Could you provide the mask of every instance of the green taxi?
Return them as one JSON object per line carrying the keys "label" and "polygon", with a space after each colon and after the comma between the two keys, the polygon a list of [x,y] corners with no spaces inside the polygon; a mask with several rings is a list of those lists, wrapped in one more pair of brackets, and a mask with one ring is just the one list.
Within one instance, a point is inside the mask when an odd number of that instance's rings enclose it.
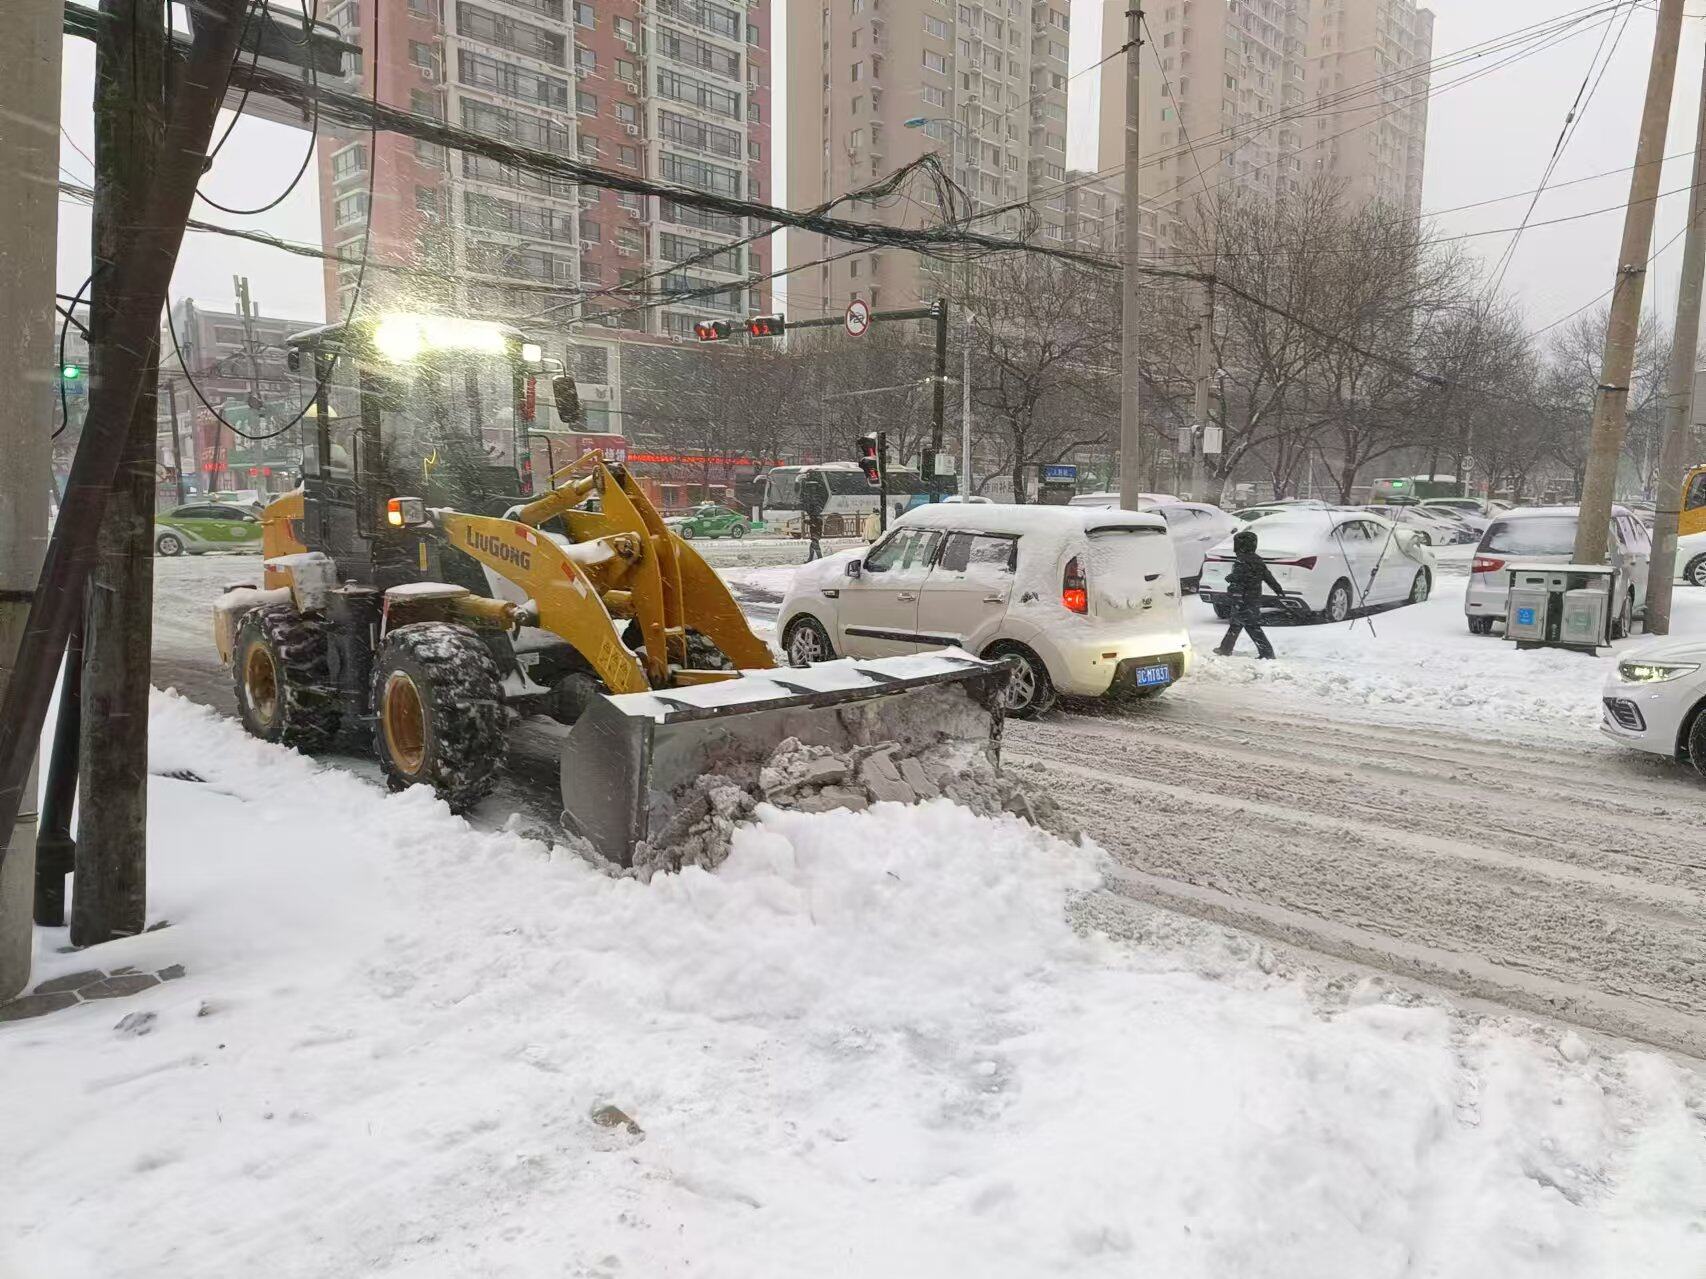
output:
{"label": "green taxi", "polygon": [[665,523],[682,538],[708,537],[713,538],[727,536],[736,539],[744,537],[751,527],[751,521],[732,510],[713,501],[699,504],[682,514],[668,518]]}
{"label": "green taxi", "polygon": [[218,550],[242,550],[258,548],[262,537],[262,526],[255,512],[238,506],[204,502],[187,504],[157,515],[155,543],[157,554],[169,557]]}

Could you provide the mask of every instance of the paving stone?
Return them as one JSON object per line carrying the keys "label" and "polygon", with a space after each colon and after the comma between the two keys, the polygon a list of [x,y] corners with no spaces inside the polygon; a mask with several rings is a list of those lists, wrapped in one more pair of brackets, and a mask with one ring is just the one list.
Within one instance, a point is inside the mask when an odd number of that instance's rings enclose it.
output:
{"label": "paving stone", "polygon": [[162,982],[179,978],[185,975],[185,967],[182,963],[172,965],[157,971],[154,975]]}
{"label": "paving stone", "polygon": [[135,973],[111,976],[78,992],[84,1000],[93,1000],[122,997],[132,995],[160,984],[160,979],[152,974]]}
{"label": "paving stone", "polygon": [[22,996],[0,1005],[0,1022],[18,1021],[44,1015],[80,1003],[79,995],[73,991],[65,990],[46,994],[38,993]]}
{"label": "paving stone", "polygon": [[100,970],[85,970],[46,981],[35,987],[33,993],[39,995],[50,995],[70,991],[75,991],[103,980],[107,975]]}

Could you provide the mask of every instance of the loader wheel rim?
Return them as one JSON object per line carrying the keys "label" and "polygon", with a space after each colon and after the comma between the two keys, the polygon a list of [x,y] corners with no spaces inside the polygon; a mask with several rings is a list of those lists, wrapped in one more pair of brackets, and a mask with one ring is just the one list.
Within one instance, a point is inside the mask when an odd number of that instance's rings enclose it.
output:
{"label": "loader wheel rim", "polygon": [[277,720],[279,709],[279,676],[276,662],[269,648],[262,644],[254,644],[249,649],[244,662],[244,686],[249,706],[260,725],[269,727]]}
{"label": "loader wheel rim", "polygon": [[387,749],[400,770],[411,776],[420,773],[425,759],[425,716],[420,691],[411,677],[400,671],[394,671],[388,676],[384,689],[381,718]]}

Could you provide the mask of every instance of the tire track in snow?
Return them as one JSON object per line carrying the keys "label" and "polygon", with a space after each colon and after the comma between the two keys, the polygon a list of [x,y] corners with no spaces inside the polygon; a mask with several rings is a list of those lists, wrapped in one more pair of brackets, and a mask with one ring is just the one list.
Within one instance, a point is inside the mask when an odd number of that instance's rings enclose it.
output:
{"label": "tire track in snow", "polygon": [[1207,690],[1166,703],[1010,725],[1003,754],[1015,766],[1032,768],[1068,812],[1125,867],[1115,891],[1459,991],[1690,1053],[1706,1056],[1706,853],[1696,832],[1705,808],[1690,776],[1628,766],[1611,753],[1565,744],[1550,752],[1444,728],[1338,723],[1315,706],[1250,706]]}

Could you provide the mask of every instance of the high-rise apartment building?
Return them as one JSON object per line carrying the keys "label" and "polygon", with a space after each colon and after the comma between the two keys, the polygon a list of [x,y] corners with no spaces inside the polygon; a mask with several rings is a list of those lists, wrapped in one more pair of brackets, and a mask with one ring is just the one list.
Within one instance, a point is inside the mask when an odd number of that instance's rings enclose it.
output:
{"label": "high-rise apartment building", "polygon": [[[955,180],[982,210],[1030,202],[1039,218],[1038,237],[1057,242],[1063,237],[1069,23],[1069,0],[816,0],[791,7],[787,40],[790,106],[787,204],[807,209],[864,186],[935,150]],[[879,249],[839,258],[790,274],[790,309],[798,314],[839,311],[856,296],[880,308],[913,305],[934,295],[941,266],[906,250]],[[836,214],[899,226],[930,226],[943,218],[926,182],[918,181],[878,205],[843,205]],[[790,232],[790,267],[845,252],[848,246]],[[1018,214],[981,221],[979,230],[1012,232],[1023,224]]]}
{"label": "high-rise apartment building", "polygon": [[[369,93],[377,63],[380,101],[496,139],[580,160],[608,169],[729,196],[769,199],[771,120],[768,3],[715,0],[341,0],[327,15],[364,54],[356,92]],[[599,324],[657,335],[688,336],[696,319],[766,309],[769,286],[745,287],[743,279],[772,267],[767,245],[735,246],[675,271],[669,268],[746,235],[746,220],[707,213],[677,203],[524,173],[487,156],[452,151],[384,132],[325,141],[321,153],[322,214],[326,246],[358,258],[364,232],[371,224],[373,262],[425,268],[425,273],[368,272],[362,287],[368,299],[489,317],[522,317],[555,308],[550,319],[529,324],[552,346],[548,327],[587,317]],[[710,289],[707,296],[647,307],[619,295],[586,298],[588,292],[625,284],[651,292]],[[335,318],[348,312],[357,268],[329,262],[326,274],[327,310]],[[382,5],[378,46],[374,37],[374,4]],[[368,209],[369,164],[375,164],[372,209]]]}
{"label": "high-rise apartment building", "polygon": [[[1322,175],[1341,180],[1351,201],[1380,201],[1419,215],[1434,16],[1411,0],[1160,0],[1146,12],[1148,23],[1140,84],[1141,226],[1165,250],[1177,244],[1182,220],[1199,206],[1239,193],[1272,200]],[[1104,173],[1125,163],[1125,81],[1114,61],[1102,78],[1098,168]],[[1127,39],[1124,0],[1107,0],[1103,15],[1102,50],[1110,55]]]}

